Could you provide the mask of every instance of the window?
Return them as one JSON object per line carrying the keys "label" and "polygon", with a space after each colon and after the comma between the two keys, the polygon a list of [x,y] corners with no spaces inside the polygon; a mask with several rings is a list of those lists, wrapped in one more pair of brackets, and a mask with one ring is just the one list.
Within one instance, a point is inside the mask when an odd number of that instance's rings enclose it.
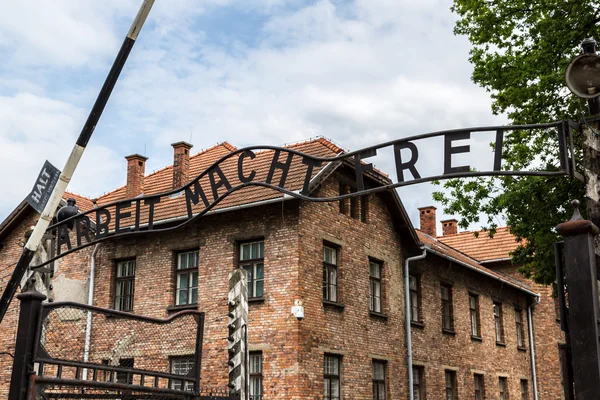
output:
{"label": "window", "polygon": [[382,277],[382,266],[380,262],[370,261],[370,311],[380,313],[382,312],[381,302],[382,294],[382,285],[381,281]]}
{"label": "window", "polygon": [[177,254],[176,285],[176,305],[180,305],[197,304],[198,292],[198,250],[193,251],[183,252]]}
{"label": "window", "polygon": [[458,398],[457,394],[457,390],[456,373],[455,371],[447,370],[446,369],[445,374],[446,399],[447,400],[455,400]]}
{"label": "window", "polygon": [[454,328],[453,323],[453,318],[452,295],[452,288],[450,285],[442,284],[441,287],[442,324],[442,329],[448,331],[453,331]]}
{"label": "window", "polygon": [[484,376],[480,374],[475,374],[474,377],[474,382],[475,400],[483,400],[485,397]]}
{"label": "window", "polygon": [[250,379],[249,386],[249,392],[250,400],[262,400],[262,352],[250,352],[249,357],[249,375]]}
{"label": "window", "polygon": [[330,355],[326,354],[324,358],[324,400],[338,400],[341,398],[340,393],[340,357],[336,355]]}
{"label": "window", "polygon": [[470,314],[471,332],[471,336],[477,338],[481,337],[479,315],[479,296],[474,294],[469,294],[469,308]]}
{"label": "window", "polygon": [[509,398],[508,388],[507,379],[506,377],[500,377],[499,379],[500,399],[501,400],[508,400]]}
{"label": "window", "polygon": [[425,382],[424,367],[420,366],[416,366],[412,365],[413,375],[413,394],[414,400],[423,400],[426,398],[425,389]]}
{"label": "window", "polygon": [[360,216],[361,214],[361,222],[366,223],[368,222],[369,197],[367,196],[362,196],[360,199],[361,211]]}
{"label": "window", "polygon": [[350,198],[350,205],[351,217],[354,219],[359,219],[359,198],[356,196]]}
{"label": "window", "polygon": [[410,305],[410,316],[412,322],[422,322],[421,309],[421,304],[420,281],[420,276],[410,275],[409,276]]}
{"label": "window", "polygon": [[260,298],[264,296],[264,241],[262,240],[240,244],[240,267],[246,270],[248,283],[248,298]]}
{"label": "window", "polygon": [[[170,358],[170,373],[177,375],[186,376],[188,377],[194,366],[194,356],[186,356],[184,357]],[[194,391],[194,383],[190,381],[178,380],[173,380],[171,383],[171,389],[179,390],[183,389],[189,391]]]}
{"label": "window", "polygon": [[497,344],[504,344],[504,332],[503,327],[502,308],[502,304],[498,302],[494,302],[493,305],[494,316],[495,332],[496,340]]}
{"label": "window", "polygon": [[[354,219],[367,223],[368,207],[368,196],[354,197],[339,200],[339,210],[340,214],[348,215]],[[339,182],[339,195],[341,196],[356,192],[356,187],[352,187],[345,183]]]}
{"label": "window", "polygon": [[520,381],[521,395],[521,399],[524,400],[529,400],[528,389],[528,381],[525,379],[521,379]]}
{"label": "window", "polygon": [[[339,200],[339,211],[342,215],[347,213],[347,204],[348,200],[346,199],[341,199],[343,200]],[[339,196],[349,193],[349,189],[347,185],[340,183],[339,186]]]}
{"label": "window", "polygon": [[522,310],[519,309],[515,309],[515,318],[516,326],[517,340],[517,344],[518,348],[525,348],[525,341],[524,326],[523,321]]}
{"label": "window", "polygon": [[122,261],[118,262],[116,267],[115,292],[115,310],[129,312],[133,311],[133,305],[135,282],[135,274],[136,264],[135,260],[129,260],[127,261]]}
{"label": "window", "polygon": [[[133,374],[126,372],[117,372],[113,375],[113,371],[105,371],[104,380],[108,382],[113,382],[129,384],[133,384]],[[118,364],[119,367],[128,368],[134,368],[134,358],[122,358],[124,359],[119,359]],[[104,366],[105,365],[115,366],[118,365],[106,359],[101,361]]]}
{"label": "window", "polygon": [[386,382],[385,378],[386,372],[386,362],[373,360],[372,365],[372,372],[373,394],[373,400],[386,400]]}
{"label": "window", "polygon": [[329,301],[334,302],[338,302],[338,287],[337,282],[338,278],[337,269],[338,252],[336,248],[324,244],[323,263],[323,299]]}

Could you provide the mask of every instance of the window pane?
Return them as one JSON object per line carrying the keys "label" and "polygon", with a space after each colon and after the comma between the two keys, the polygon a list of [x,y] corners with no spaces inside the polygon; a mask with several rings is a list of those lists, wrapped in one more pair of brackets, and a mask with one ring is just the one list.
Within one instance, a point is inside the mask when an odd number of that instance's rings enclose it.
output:
{"label": "window pane", "polygon": [[184,269],[188,268],[188,260],[185,253],[181,253],[178,258],[179,260],[177,268],[180,269]]}
{"label": "window pane", "polygon": [[417,290],[417,278],[414,276],[409,276],[409,286],[410,290]]}
{"label": "window pane", "polygon": [[385,378],[385,363],[381,362],[374,362],[373,365],[373,378],[377,380],[384,380]]}
{"label": "window pane", "polygon": [[262,280],[257,280],[256,282],[255,280],[254,291],[253,295],[256,297],[262,297],[264,294],[264,281]]}
{"label": "window pane", "polygon": [[240,247],[240,260],[246,260],[250,259],[250,249],[248,245],[249,244],[241,244]]}
{"label": "window pane", "polygon": [[182,273],[178,274],[178,282],[177,289],[187,289],[188,285],[188,274],[186,273]]}
{"label": "window pane", "polygon": [[178,291],[177,305],[188,304],[188,298],[187,294],[188,294],[186,289],[184,289]]}
{"label": "window pane", "polygon": [[324,364],[325,370],[325,374],[330,375],[337,375],[338,373],[338,361],[337,357],[326,356],[325,359],[325,366]]}
{"label": "window pane", "polygon": [[414,384],[418,385],[420,382],[420,375],[419,370],[418,368],[413,366],[412,368],[413,370],[413,384]]}
{"label": "window pane", "polygon": [[247,273],[247,275],[248,283],[250,284],[252,280],[253,275],[252,270],[252,266],[250,265],[244,265],[243,268]]}
{"label": "window pane", "polygon": [[192,252],[188,253],[188,268],[192,268],[197,267],[197,252]]}
{"label": "window pane", "polygon": [[333,264],[337,265],[336,255],[336,249],[329,247],[325,246],[324,249],[324,260],[326,263]]}
{"label": "window pane", "polygon": [[449,300],[449,288],[444,286],[441,286],[441,296],[443,300]]}
{"label": "window pane", "polygon": [[259,247],[257,242],[250,244],[251,252],[251,257],[252,259],[256,259],[259,258]]}
{"label": "window pane", "polygon": [[370,262],[370,276],[376,278],[380,278],[380,264],[374,262]]}
{"label": "window pane", "polygon": [[339,389],[339,380],[337,379],[333,379],[332,377],[331,382],[331,399],[339,399],[340,392]]}
{"label": "window pane", "polygon": [[250,364],[249,373],[262,373],[262,354],[250,354],[249,359],[250,357]]}
{"label": "window pane", "polygon": [[261,263],[256,263],[255,266],[254,271],[255,269],[255,279],[263,279],[264,277],[264,265]]}
{"label": "window pane", "polygon": [[477,321],[477,317],[476,313],[472,311],[471,314],[471,334],[474,336],[479,336],[478,326]]}

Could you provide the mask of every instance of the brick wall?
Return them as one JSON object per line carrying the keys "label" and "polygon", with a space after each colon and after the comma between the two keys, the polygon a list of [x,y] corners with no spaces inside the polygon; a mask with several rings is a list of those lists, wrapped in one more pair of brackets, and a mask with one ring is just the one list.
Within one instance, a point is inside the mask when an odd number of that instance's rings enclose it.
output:
{"label": "brick wall", "polygon": [[559,360],[558,343],[565,343],[564,335],[560,329],[560,323],[555,313],[554,300],[552,296],[552,287],[538,284],[526,279],[517,271],[517,267],[505,262],[490,265],[490,267],[506,274],[527,282],[533,289],[533,290],[541,295],[540,303],[533,308],[533,320],[534,338],[536,357],[536,372],[538,376],[538,389],[541,399],[560,399],[564,397]]}
{"label": "brick wall", "polygon": [[[228,274],[237,264],[238,242],[252,239],[264,239],[265,299],[249,305],[249,349],[263,351],[264,399],[319,399],[323,392],[323,358],[326,352],[342,356],[342,396],[348,399],[372,399],[372,360],[387,361],[387,391],[389,399],[404,399],[407,395],[406,348],[404,318],[403,259],[404,243],[396,231],[390,214],[380,196],[372,195],[369,199],[367,223],[340,212],[339,203],[301,203],[296,200],[208,216],[183,229],[168,233],[159,233],[102,242],[98,250],[94,297],[94,305],[112,308],[114,303],[114,277],[116,260],[136,258],[134,313],[163,319],[174,304],[174,270],[177,251],[199,249],[199,310],[207,312],[202,369],[203,385],[224,388],[227,383],[227,308]],[[427,259],[412,267],[422,274],[424,328],[413,328],[414,361],[425,366],[428,398],[443,398],[445,368],[457,369],[459,396],[467,398],[473,394],[473,371],[484,371],[487,397],[498,397],[498,374],[508,376],[511,396],[520,395],[519,378],[528,379],[532,398],[528,339],[525,352],[517,350],[513,308],[516,304],[526,310],[525,295],[516,290],[429,254]],[[58,300],[76,298],[86,302],[92,247],[65,258],[56,265],[54,297]],[[339,246],[339,302],[343,307],[323,304],[323,242]],[[92,347],[99,358],[110,352],[114,337],[123,337],[127,330],[123,320],[95,318],[93,322]],[[383,262],[383,297],[382,316],[369,313],[369,258]],[[441,333],[439,282],[452,281],[456,336]],[[192,353],[189,334],[167,340],[151,343],[149,349],[162,355],[166,371],[168,356]],[[468,291],[479,293],[483,342],[472,341],[469,332]],[[506,347],[495,346],[491,299],[503,301]],[[33,216],[17,228],[0,255],[0,260],[15,260],[21,252],[18,243],[27,226],[33,222]],[[15,304],[0,328],[0,339],[3,351],[13,346],[16,315]],[[339,191],[336,174],[319,189],[320,196],[334,196]],[[296,298],[304,301],[305,319],[300,322],[289,312]],[[8,382],[11,361],[0,357],[2,382]],[[143,359],[135,354],[122,354],[137,359],[135,367],[143,367]],[[0,398],[6,397],[7,384],[0,384]],[[537,347],[538,356],[542,361],[545,351]],[[83,318],[73,323],[79,329],[84,323]],[[113,333],[103,339],[99,332]],[[527,339],[526,317],[524,312],[525,334]]]}
{"label": "brick wall", "polygon": [[[369,199],[367,223],[352,218],[350,210],[345,214],[339,214],[339,203],[302,203],[300,213],[300,282],[305,291],[301,294],[305,305],[305,318],[300,324],[300,346],[302,390],[296,399],[316,399],[323,394],[323,362],[325,353],[342,355],[342,397],[348,399],[372,399],[372,376],[371,367],[373,359],[387,361],[388,399],[401,399],[406,397],[406,370],[403,366],[406,354],[403,331],[403,296],[401,264],[402,245],[393,225],[391,216],[379,196],[371,195]],[[339,299],[344,308],[323,304],[323,242],[339,246],[339,265],[338,269]],[[382,312],[384,316],[371,315],[369,311],[369,257],[383,262],[383,291]],[[339,185],[331,178],[319,190],[319,197],[335,196]]]}
{"label": "brick wall", "polygon": [[[530,352],[528,339],[526,314],[527,300],[525,294],[500,282],[491,280],[441,258],[429,255],[425,260],[416,262],[411,268],[411,274],[420,275],[422,303],[423,327],[412,327],[414,364],[425,366],[425,384],[427,392],[441,397],[445,390],[445,369],[456,370],[459,397],[470,398],[474,397],[474,373],[484,374],[484,379],[486,398],[499,398],[498,376],[507,376],[511,398],[520,398],[520,379],[528,379],[530,398],[533,392],[530,368]],[[455,334],[442,333],[441,296],[441,283],[451,284]],[[479,295],[480,328],[482,340],[472,339],[469,306],[469,293]],[[498,301],[502,303],[505,346],[496,345],[493,308],[493,301]],[[517,345],[515,315],[514,310],[516,306],[522,310],[525,334],[526,351],[518,350]]]}

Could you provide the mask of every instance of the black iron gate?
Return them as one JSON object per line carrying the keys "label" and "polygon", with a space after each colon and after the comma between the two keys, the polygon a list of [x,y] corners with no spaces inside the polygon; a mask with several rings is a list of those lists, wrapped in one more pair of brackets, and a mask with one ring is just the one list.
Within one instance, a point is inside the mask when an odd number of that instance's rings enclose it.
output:
{"label": "black iron gate", "polygon": [[220,390],[201,387],[200,378],[204,324],[204,313],[190,310],[177,313],[166,319],[157,319],[71,302],[42,303],[46,297],[33,289],[18,295],[21,306],[9,400],[78,399],[122,399],[172,400],[223,399],[240,400],[239,396],[227,395],[227,387]]}

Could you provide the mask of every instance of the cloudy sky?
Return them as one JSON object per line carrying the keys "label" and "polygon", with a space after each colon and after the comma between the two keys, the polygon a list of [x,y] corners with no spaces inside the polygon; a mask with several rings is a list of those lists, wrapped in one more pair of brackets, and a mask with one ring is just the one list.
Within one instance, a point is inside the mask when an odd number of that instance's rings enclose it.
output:
{"label": "cloudy sky", "polygon": [[[491,115],[489,94],[469,81],[472,68],[468,61],[469,44],[466,38],[452,35],[455,17],[450,11],[450,0],[157,0],[68,190],[94,198],[124,183],[126,172],[124,156],[137,152],[148,156],[147,173],[172,163],[171,143],[182,140],[193,143],[193,153],[225,140],[238,147],[260,144],[280,145],[323,135],[349,151],[394,139],[439,130],[506,123],[505,118]],[[27,195],[46,158],[61,170],[142,0],[4,0],[0,20],[0,183],[0,221]],[[400,195],[414,222],[418,227],[417,207],[431,205],[432,185],[422,184],[401,188]],[[441,142],[424,143],[418,166],[425,171],[442,169]],[[484,165],[491,156],[482,156],[491,137],[483,137],[470,143]],[[374,163],[395,178],[391,155],[381,154]],[[453,163],[461,166],[460,155]]]}

